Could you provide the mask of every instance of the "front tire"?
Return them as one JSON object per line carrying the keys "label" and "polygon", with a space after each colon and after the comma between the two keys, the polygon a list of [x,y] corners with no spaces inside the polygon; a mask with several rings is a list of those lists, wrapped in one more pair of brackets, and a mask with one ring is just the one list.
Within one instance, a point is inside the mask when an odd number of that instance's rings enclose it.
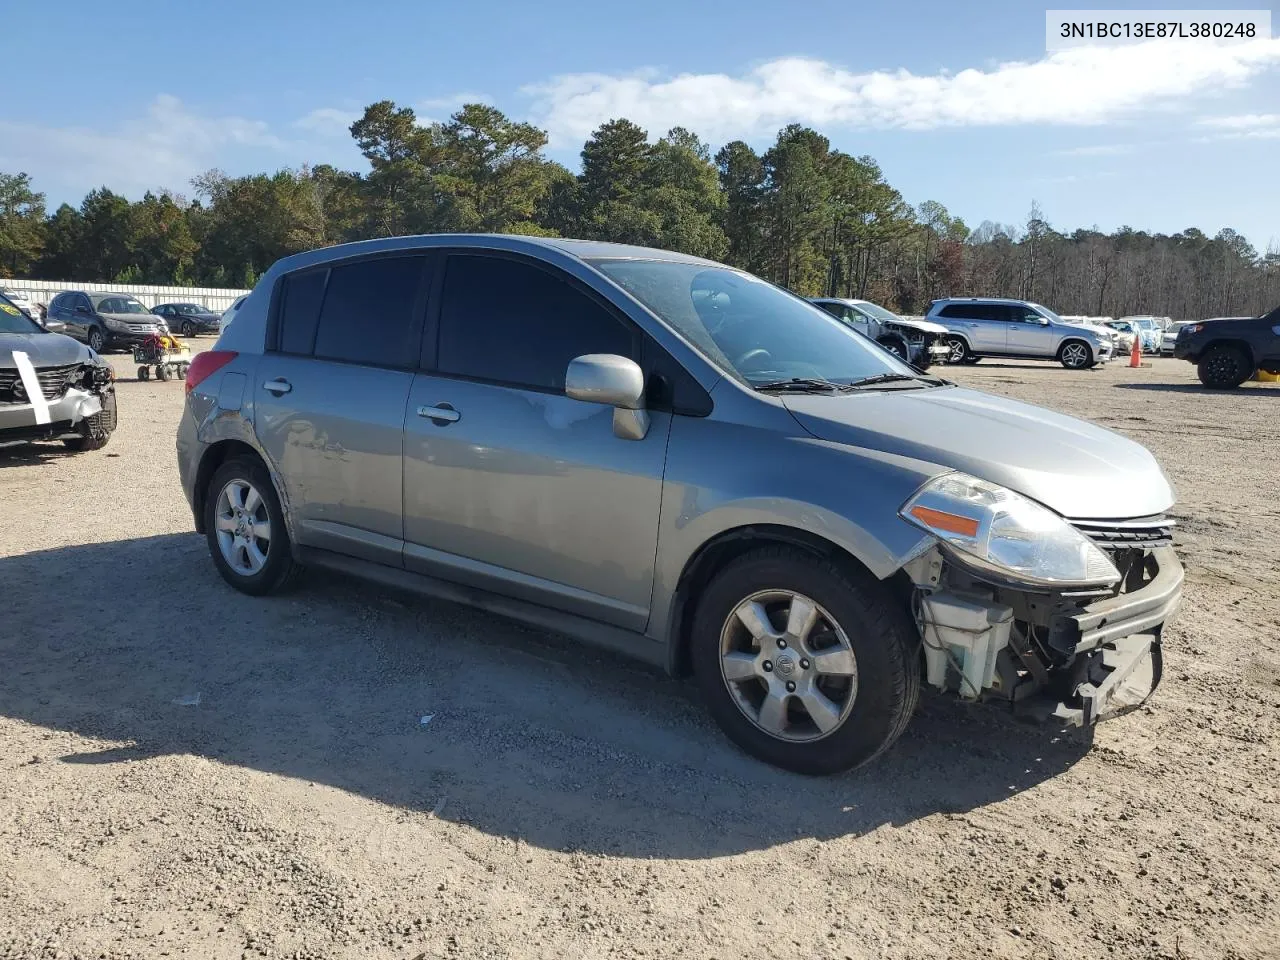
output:
{"label": "front tire", "polygon": [[711,581],[697,606],[691,639],[692,662],[698,686],[714,718],[728,736],[745,751],[769,763],[803,774],[822,775],[851,769],[873,760],[902,734],[915,708],[919,692],[918,636],[900,604],[874,579],[793,547],[771,546],[757,549],[732,562]]}
{"label": "front tire", "polygon": [[1092,351],[1088,344],[1079,340],[1068,340],[1062,344],[1058,352],[1057,358],[1064,368],[1078,370],[1087,369],[1093,366],[1095,362]]}
{"label": "front tire", "polygon": [[1203,355],[1197,365],[1197,374],[1202,384],[1211,389],[1232,389],[1240,386],[1252,373],[1250,362],[1242,350],[1233,346],[1222,345],[1213,347]]}
{"label": "front tire", "polygon": [[94,326],[89,329],[87,336],[87,345],[96,353],[101,354],[105,352],[107,341],[105,333],[98,326]]}
{"label": "front tire", "polygon": [[294,561],[281,506],[268,473],[259,461],[237,458],[222,464],[211,479],[204,506],[206,538],[213,561],[225,581],[239,591],[254,596],[262,596],[281,590],[294,580],[300,569]]}
{"label": "front tire", "polygon": [[910,363],[909,354],[909,350],[906,343],[898,337],[887,337],[878,341],[879,344],[899,359],[905,363]]}
{"label": "front tire", "polygon": [[82,421],[79,428],[80,436],[63,440],[65,447],[74,452],[82,452],[100,449],[106,445],[118,422],[116,398],[113,390],[104,396],[101,411]]}

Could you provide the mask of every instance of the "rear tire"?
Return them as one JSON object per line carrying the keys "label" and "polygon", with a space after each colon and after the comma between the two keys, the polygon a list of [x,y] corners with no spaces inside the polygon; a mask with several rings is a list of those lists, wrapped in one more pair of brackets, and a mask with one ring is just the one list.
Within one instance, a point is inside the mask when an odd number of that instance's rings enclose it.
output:
{"label": "rear tire", "polygon": [[[281,506],[268,473],[259,460],[235,458],[221,465],[211,479],[204,502],[204,521],[208,546],[215,565],[225,581],[239,591],[252,596],[261,596],[283,590],[296,580],[302,568],[294,561]],[[236,537],[227,527],[227,521],[237,522],[234,510],[238,498],[245,508],[246,531],[256,533],[258,527],[265,524],[267,536],[253,536],[253,548],[265,558],[256,569],[245,544],[235,545]]]}
{"label": "rear tire", "polygon": [[[717,723],[736,744],[757,758],[800,774],[823,775],[851,769],[873,760],[901,735],[915,710],[920,686],[918,636],[902,605],[874,578],[790,546],[765,546],[740,557],[716,575],[699,600],[690,639],[693,668],[700,691]],[[810,604],[815,618],[806,639],[798,639],[788,625],[797,599]],[[768,623],[753,621],[791,639],[789,645],[751,630],[736,612],[757,607],[768,613]],[[765,701],[781,700],[781,727],[765,719]],[[737,676],[734,669],[753,658],[763,672]],[[832,709],[822,724],[808,706],[810,702]],[[832,652],[840,656],[840,669],[830,669]],[[772,652],[775,659],[764,665],[761,658]],[[826,700],[812,698],[816,689]]]}
{"label": "rear tire", "polygon": [[184,337],[190,338],[194,337],[196,332],[194,324],[190,321],[184,321],[181,326],[181,332]]}
{"label": "rear tire", "polygon": [[1226,345],[1214,346],[1203,355],[1197,365],[1197,374],[1202,384],[1211,389],[1233,389],[1245,382],[1253,372],[1248,359],[1240,348]]}
{"label": "rear tire", "polygon": [[148,381],[150,377],[150,369],[146,366],[140,366],[137,371],[137,379],[141,381]]}

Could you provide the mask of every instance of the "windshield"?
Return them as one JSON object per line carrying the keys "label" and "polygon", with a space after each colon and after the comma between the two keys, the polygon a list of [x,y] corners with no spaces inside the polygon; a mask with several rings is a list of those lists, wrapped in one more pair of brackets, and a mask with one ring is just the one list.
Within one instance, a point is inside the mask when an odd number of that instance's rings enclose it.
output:
{"label": "windshield", "polygon": [[131,297],[116,295],[95,297],[95,305],[97,312],[105,314],[149,314],[150,310],[137,300]]}
{"label": "windshield", "polygon": [[1028,303],[1031,307],[1053,322],[1058,323],[1067,323],[1064,319],[1053,311],[1042,305],[1034,303]]}
{"label": "windshield", "polygon": [[864,301],[853,304],[854,309],[881,321],[890,322],[896,322],[900,320],[898,316],[886,309],[874,303]]}
{"label": "windshield", "polygon": [[0,295],[0,332],[7,333],[27,334],[43,332],[42,328],[31,320],[15,305],[6,297]]}
{"label": "windshield", "polygon": [[1136,327],[1145,330],[1157,329],[1157,325],[1154,318],[1140,318],[1132,321]]}
{"label": "windshield", "polygon": [[590,263],[632,295],[725,372],[753,387],[785,380],[801,378],[844,384],[883,374],[913,375],[913,369],[813,304],[755,277],[726,267],[710,267],[703,264],[649,260],[592,259]]}

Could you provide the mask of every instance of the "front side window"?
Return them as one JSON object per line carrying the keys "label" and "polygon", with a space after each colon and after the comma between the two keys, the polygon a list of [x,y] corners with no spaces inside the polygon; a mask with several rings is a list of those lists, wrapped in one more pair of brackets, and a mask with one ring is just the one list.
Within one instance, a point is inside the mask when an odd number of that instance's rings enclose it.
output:
{"label": "front side window", "polygon": [[448,259],[442,296],[437,367],[439,372],[540,390],[563,391],[568,363],[578,356],[595,353],[614,354],[637,360],[637,339],[633,332],[601,305],[551,272],[526,262],[490,256],[454,255]]}
{"label": "front side window", "polygon": [[863,302],[856,305],[855,309],[864,316],[884,322],[895,322],[900,319],[897,315],[875,303],[867,302]]}
{"label": "front side window", "polygon": [[380,258],[339,265],[331,269],[316,332],[314,354],[318,358],[378,366],[406,367],[413,363],[411,339],[417,330],[420,318],[416,313],[420,289],[425,279],[426,258],[422,256]]}
{"label": "front side window", "polygon": [[864,337],[814,305],[752,275],[731,268],[662,260],[592,259],[591,264],[642,303],[662,321],[725,372],[753,387],[791,379],[813,379],[845,384],[886,374],[912,375],[913,370]]}

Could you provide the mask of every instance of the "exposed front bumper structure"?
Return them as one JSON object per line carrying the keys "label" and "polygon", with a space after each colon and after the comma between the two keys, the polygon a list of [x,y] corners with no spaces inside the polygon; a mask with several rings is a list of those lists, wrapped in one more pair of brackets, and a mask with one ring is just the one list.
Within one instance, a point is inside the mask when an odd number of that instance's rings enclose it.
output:
{"label": "exposed front bumper structure", "polygon": [[936,549],[908,565],[907,572],[917,587],[916,616],[922,635],[927,681],[938,689],[954,692],[966,699],[1003,700],[1042,717],[1054,717],[1070,725],[1085,726],[1142,704],[1161,680],[1160,633],[1181,602],[1184,570],[1171,546],[1134,550],[1141,560],[1130,565],[1121,591],[1109,596],[1039,593],[982,580]]}

